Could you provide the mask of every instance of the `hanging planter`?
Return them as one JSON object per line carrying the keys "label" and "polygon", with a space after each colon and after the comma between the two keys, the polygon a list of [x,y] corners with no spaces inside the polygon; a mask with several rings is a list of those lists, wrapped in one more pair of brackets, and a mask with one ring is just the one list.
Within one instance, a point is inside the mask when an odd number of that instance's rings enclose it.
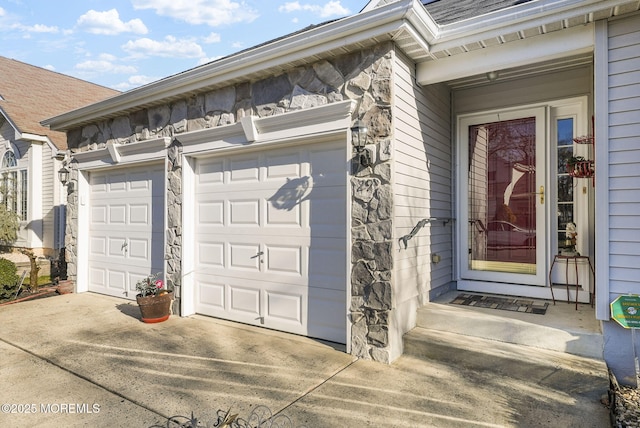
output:
{"label": "hanging planter", "polygon": [[577,178],[592,178],[595,172],[594,167],[594,161],[588,160],[581,156],[574,156],[569,158],[567,162],[567,173],[571,176]]}

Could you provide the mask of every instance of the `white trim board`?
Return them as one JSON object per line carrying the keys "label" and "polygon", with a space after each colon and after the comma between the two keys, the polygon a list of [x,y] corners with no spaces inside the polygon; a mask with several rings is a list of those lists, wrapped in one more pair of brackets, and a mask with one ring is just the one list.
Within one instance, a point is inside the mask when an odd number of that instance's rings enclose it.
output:
{"label": "white trim board", "polygon": [[508,68],[517,67],[590,52],[593,50],[594,24],[590,24],[566,30],[516,41],[510,43],[482,49],[438,60],[417,64],[417,81],[422,85],[427,85]]}

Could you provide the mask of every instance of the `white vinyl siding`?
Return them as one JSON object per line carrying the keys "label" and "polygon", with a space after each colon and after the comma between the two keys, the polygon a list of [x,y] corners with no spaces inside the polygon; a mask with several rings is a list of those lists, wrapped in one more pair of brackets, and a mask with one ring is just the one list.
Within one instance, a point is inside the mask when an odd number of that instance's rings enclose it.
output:
{"label": "white vinyl siding", "polygon": [[640,292],[640,266],[638,262],[640,251],[640,224],[637,217],[640,212],[640,126],[640,15],[625,19],[612,21],[609,26],[608,43],[608,57],[609,83],[608,88],[609,180],[609,288],[612,300],[619,294],[636,293]]}
{"label": "white vinyl siding", "polygon": [[[452,154],[450,112],[450,93],[445,85],[436,85],[421,87],[415,83],[415,68],[413,63],[401,54],[397,54],[395,63],[394,100],[394,216],[396,251],[394,266],[394,282],[397,288],[396,297],[397,307],[418,297],[418,304],[422,305],[439,293],[447,291],[452,278],[452,240],[453,221],[445,225],[441,222],[428,223],[407,242],[407,249],[398,239],[411,233],[412,229],[424,218],[452,218]],[[435,252],[442,258],[439,264],[431,263],[431,256]]]}
{"label": "white vinyl siding", "polygon": [[42,204],[43,226],[43,236],[42,240],[44,248],[54,248],[54,236],[56,221],[56,208],[54,202],[54,194],[55,184],[57,180],[56,173],[54,170],[54,165],[55,161],[52,157],[52,147],[48,144],[44,144],[42,152],[42,178],[41,190]]}

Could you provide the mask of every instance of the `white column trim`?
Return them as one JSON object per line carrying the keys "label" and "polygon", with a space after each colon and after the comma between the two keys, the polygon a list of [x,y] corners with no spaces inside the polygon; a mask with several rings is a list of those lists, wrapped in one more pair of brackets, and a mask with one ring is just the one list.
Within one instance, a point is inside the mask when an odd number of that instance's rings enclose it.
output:
{"label": "white column trim", "polygon": [[596,285],[596,318],[600,320],[610,320],[609,257],[610,234],[609,227],[610,208],[609,201],[609,105],[608,68],[609,64],[608,45],[608,23],[605,19],[595,22],[594,82],[595,148],[595,259]]}
{"label": "white column trim", "polygon": [[[43,148],[41,143],[35,141],[30,143],[29,156],[29,164],[27,172],[27,176],[28,184],[27,189],[28,195],[27,218],[26,220],[28,224],[27,231],[27,239],[26,246],[30,248],[42,248],[43,244],[44,225],[43,224],[43,205],[42,201],[43,197]],[[18,201],[18,206],[20,206],[20,201]]]}

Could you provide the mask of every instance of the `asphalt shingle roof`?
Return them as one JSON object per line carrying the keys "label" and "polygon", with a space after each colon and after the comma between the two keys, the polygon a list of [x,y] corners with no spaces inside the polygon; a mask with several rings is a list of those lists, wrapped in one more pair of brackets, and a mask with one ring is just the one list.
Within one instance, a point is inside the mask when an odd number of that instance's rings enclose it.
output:
{"label": "asphalt shingle roof", "polygon": [[116,95],[121,92],[69,76],[0,56],[0,109],[17,128],[19,132],[48,136],[58,149],[67,149],[66,136],[64,132],[54,131],[40,125],[40,121],[53,117],[66,112]]}
{"label": "asphalt shingle roof", "polygon": [[446,0],[428,1],[422,2],[429,13],[437,23],[443,25],[464,20],[510,7],[536,0]]}

